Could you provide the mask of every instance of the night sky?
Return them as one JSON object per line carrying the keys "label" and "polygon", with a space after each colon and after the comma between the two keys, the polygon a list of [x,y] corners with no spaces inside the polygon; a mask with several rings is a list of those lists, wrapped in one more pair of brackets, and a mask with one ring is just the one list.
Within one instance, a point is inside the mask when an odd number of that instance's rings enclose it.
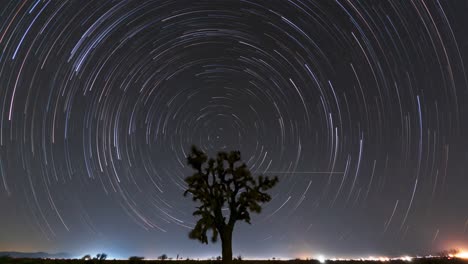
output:
{"label": "night sky", "polygon": [[220,244],[206,246],[187,237],[196,220],[191,214],[196,204],[182,196],[185,188],[184,178],[193,172],[186,166],[186,156],[193,143],[211,155],[221,150],[240,150],[244,160],[255,174],[278,175],[281,181],[271,192],[273,199],[253,221],[252,225],[238,224],[234,233],[234,255],[259,258],[282,257],[340,257],[379,255],[395,256],[435,253],[443,249],[468,247],[468,86],[465,66],[468,62],[468,0],[380,0],[376,1],[332,0],[218,0],[188,1],[176,0],[134,1],[0,0],[0,250],[66,252],[79,256],[105,251],[112,258],[125,258],[132,255],[155,256],[209,257],[220,255]]}

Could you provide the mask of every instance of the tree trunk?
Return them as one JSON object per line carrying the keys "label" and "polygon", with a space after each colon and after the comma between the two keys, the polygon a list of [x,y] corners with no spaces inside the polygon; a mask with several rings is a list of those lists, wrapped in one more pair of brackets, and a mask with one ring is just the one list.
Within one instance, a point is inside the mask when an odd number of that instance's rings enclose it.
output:
{"label": "tree trunk", "polygon": [[221,232],[220,233],[222,245],[222,259],[223,263],[228,264],[232,263],[232,233],[233,229],[229,227],[227,227]]}

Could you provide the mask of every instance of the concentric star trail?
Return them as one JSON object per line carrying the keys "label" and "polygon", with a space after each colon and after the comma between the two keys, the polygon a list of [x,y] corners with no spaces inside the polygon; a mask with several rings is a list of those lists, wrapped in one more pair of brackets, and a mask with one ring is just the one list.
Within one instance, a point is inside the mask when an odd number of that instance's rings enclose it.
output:
{"label": "concentric star trail", "polygon": [[176,254],[186,257],[218,255],[218,245],[203,247],[187,239],[187,231],[194,225],[193,204],[182,196],[185,186],[184,178],[192,173],[186,165],[187,152],[193,143],[211,155],[221,150],[240,150],[244,160],[255,174],[278,174],[281,180],[264,212],[254,217],[252,226],[240,225],[234,238],[234,252],[251,257],[294,257],[301,253],[336,255],[430,253],[457,246],[454,241],[468,247],[466,230],[468,187],[468,89],[465,65],[468,56],[467,5],[464,1],[418,0],[409,1],[223,0],[84,1],[74,0],[4,0],[0,5],[0,210],[7,213],[0,218],[0,250],[88,252],[102,251],[114,256]]}

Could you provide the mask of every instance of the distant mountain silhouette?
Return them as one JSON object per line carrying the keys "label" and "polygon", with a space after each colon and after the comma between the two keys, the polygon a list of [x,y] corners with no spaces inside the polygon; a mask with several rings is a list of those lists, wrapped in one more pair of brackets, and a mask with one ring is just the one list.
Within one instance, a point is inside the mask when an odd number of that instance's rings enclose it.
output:
{"label": "distant mountain silhouette", "polygon": [[44,252],[17,252],[13,251],[9,252],[5,251],[6,252],[0,252],[0,256],[8,256],[14,258],[42,258],[63,259],[68,259],[73,257],[70,254],[66,253],[60,253],[52,254]]}

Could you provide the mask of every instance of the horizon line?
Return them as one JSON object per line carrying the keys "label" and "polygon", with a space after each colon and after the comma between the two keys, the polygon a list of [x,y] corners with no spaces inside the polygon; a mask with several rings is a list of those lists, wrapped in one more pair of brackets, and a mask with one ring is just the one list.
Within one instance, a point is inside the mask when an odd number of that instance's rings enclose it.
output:
{"label": "horizon line", "polygon": [[266,171],[263,173],[274,173],[285,174],[289,173],[296,174],[344,174],[344,172],[328,171]]}

